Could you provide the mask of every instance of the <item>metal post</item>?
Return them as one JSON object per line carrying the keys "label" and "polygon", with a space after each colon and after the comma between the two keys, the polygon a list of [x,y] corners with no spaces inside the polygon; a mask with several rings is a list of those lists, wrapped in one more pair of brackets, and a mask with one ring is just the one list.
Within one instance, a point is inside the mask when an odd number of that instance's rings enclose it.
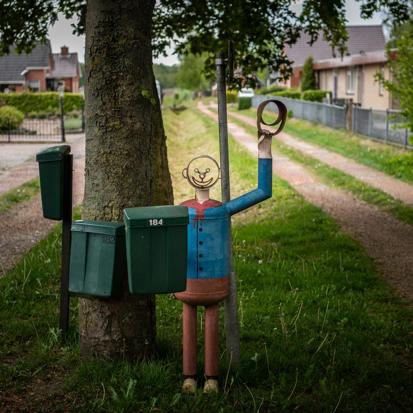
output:
{"label": "metal post", "polygon": [[389,137],[389,111],[390,110],[386,109],[386,124],[385,129],[386,127],[385,132],[385,142],[387,142]]}
{"label": "metal post", "polygon": [[[216,60],[217,74],[218,119],[219,123],[220,156],[221,172],[221,185],[222,201],[227,203],[230,199],[229,159],[228,150],[227,110],[226,101],[226,81],[225,77],[226,67],[225,55],[221,51],[218,55]],[[225,316],[226,338],[227,349],[230,356],[230,361],[232,366],[238,365],[240,356],[239,327],[237,307],[237,290],[236,277],[233,271],[232,258],[232,251],[231,236],[230,237],[229,253],[230,259],[230,292],[228,297],[225,302]]]}
{"label": "metal post", "polygon": [[73,167],[73,155],[65,155],[64,163],[65,173],[63,209],[62,234],[62,248],[61,271],[61,287],[60,310],[60,314],[59,327],[61,332],[61,336],[63,341],[67,339],[69,324],[69,282],[70,251],[71,239],[72,211],[72,189]]}
{"label": "metal post", "polygon": [[64,100],[63,93],[59,96],[60,106],[60,114],[61,132],[61,140],[62,142],[66,142],[65,135],[64,116]]}

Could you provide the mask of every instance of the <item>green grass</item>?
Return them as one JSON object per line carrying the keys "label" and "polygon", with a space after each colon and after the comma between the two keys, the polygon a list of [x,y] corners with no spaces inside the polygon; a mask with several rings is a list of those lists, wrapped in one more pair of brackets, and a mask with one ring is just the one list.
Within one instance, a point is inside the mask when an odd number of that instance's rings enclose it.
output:
{"label": "green grass", "polygon": [[[181,303],[166,295],[157,297],[158,350],[153,360],[142,363],[111,362],[99,360],[81,361],[79,357],[76,312],[72,312],[70,339],[68,345],[62,347],[57,341],[58,271],[60,236],[58,229],[31,251],[24,260],[0,282],[0,409],[35,411],[112,412],[359,412],[408,412],[413,402],[413,380],[409,366],[412,362],[411,311],[407,310],[377,273],[359,245],[341,233],[337,225],[321,211],[306,202],[284,182],[274,178],[274,198],[236,217],[234,227],[234,248],[235,268],[239,278],[239,309],[241,325],[241,364],[237,374],[228,373],[225,351],[222,356],[221,393],[216,396],[183,396],[180,392]],[[189,109],[177,115],[168,110],[164,117],[168,137],[171,166],[177,202],[192,192],[178,175],[192,154],[217,153],[217,128],[211,121]],[[256,179],[256,160],[237,144],[230,141],[230,155],[235,194],[254,186]],[[202,344],[200,339],[199,366],[202,372]],[[72,309],[77,309],[77,301],[72,300]]]}
{"label": "green grass", "polygon": [[0,214],[17,205],[18,204],[31,198],[39,192],[39,179],[34,179],[24,183],[20,186],[5,193],[0,196]]}
{"label": "green grass", "polygon": [[73,118],[75,117],[69,118],[65,117],[64,121],[64,125],[66,130],[77,130],[82,128],[82,121],[81,117]]}
{"label": "green grass", "polygon": [[[275,138],[273,145],[280,153],[287,155],[291,159],[307,166],[324,182],[336,188],[339,188],[350,192],[367,203],[377,206],[382,210],[389,213],[398,219],[413,225],[413,208],[394,198],[381,190],[374,188],[363,182],[347,174],[325,164],[288,146],[281,143]],[[230,117],[231,121],[241,126],[254,136],[256,133],[256,128],[238,119]]]}
{"label": "green grass", "polygon": [[[289,119],[285,127],[285,132],[304,140],[318,145],[330,150],[341,154],[368,166],[375,168],[386,173],[409,183],[413,183],[413,151],[408,151],[391,146],[374,142],[368,139],[359,137],[347,131],[334,129],[306,121],[297,119]],[[241,114],[256,118],[256,109],[243,110]]]}

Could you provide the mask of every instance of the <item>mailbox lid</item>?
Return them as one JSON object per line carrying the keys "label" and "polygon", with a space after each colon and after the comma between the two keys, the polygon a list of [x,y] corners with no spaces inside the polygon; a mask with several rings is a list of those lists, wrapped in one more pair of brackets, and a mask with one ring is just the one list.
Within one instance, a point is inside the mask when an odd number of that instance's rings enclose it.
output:
{"label": "mailbox lid", "polygon": [[60,146],[56,146],[48,148],[36,154],[36,161],[38,162],[61,161],[65,155],[70,153],[71,147],[70,149],[70,145],[58,145]]}
{"label": "mailbox lid", "polygon": [[166,206],[156,206],[146,207],[126,208],[124,211],[124,217],[125,225],[130,228],[136,228],[170,226],[174,226],[187,225],[189,221],[188,212],[188,208],[185,206],[178,206],[168,205]]}
{"label": "mailbox lid", "polygon": [[124,225],[121,223],[107,222],[101,221],[97,221],[77,220],[72,225],[72,231],[77,232],[84,232],[97,234],[117,236],[124,236]]}

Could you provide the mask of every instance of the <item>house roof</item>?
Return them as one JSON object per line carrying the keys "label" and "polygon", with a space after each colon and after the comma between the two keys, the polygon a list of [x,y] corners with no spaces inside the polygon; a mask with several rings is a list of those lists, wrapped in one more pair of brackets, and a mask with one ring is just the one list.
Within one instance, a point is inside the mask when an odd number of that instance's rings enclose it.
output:
{"label": "house roof", "polygon": [[369,52],[365,53],[346,56],[329,59],[320,60],[315,62],[313,66],[315,70],[331,69],[335,68],[352,66],[374,64],[387,62],[388,58],[385,50],[376,50],[378,51]]}
{"label": "house roof", "polygon": [[52,66],[48,77],[53,78],[61,78],[76,77],[79,73],[79,69],[78,54],[76,53],[58,54],[54,53],[52,56]]}
{"label": "house roof", "polygon": [[38,68],[47,68],[49,55],[51,51],[50,41],[46,41],[44,44],[38,43],[30,53],[24,53],[18,54],[13,46],[8,54],[0,57],[0,83],[24,83],[24,77],[22,73],[27,67]]}
{"label": "house roof", "polygon": [[[351,55],[376,51],[379,50],[384,50],[386,43],[384,35],[382,25],[365,25],[363,26],[347,26],[348,37],[347,46],[347,55]],[[308,56],[312,56],[315,62],[323,60],[340,57],[338,50],[335,55],[332,49],[328,42],[323,38],[321,32],[317,41],[310,45],[310,38],[308,34],[303,33],[296,43],[286,49],[288,58],[294,62],[292,67],[302,67]]]}

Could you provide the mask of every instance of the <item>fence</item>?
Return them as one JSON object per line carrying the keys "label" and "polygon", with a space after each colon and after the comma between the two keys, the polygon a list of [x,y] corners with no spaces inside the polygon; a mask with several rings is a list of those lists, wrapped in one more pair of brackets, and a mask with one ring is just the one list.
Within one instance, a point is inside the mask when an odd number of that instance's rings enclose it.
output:
{"label": "fence", "polygon": [[76,116],[60,114],[37,117],[25,117],[21,125],[17,128],[7,127],[0,130],[0,142],[16,143],[19,142],[64,142],[66,133],[80,133],[84,131],[84,118],[83,113]]}
{"label": "fence", "polygon": [[281,101],[286,105],[288,110],[292,112],[292,116],[298,118],[325,125],[337,129],[351,129],[352,132],[388,143],[402,146],[408,149],[413,149],[409,142],[409,132],[407,128],[403,127],[404,120],[400,111],[390,110],[385,111],[361,108],[356,106],[352,106],[352,115],[349,119],[349,106],[342,106],[292,99],[276,96],[271,96],[255,95],[252,100],[253,107],[257,107],[262,101],[269,98],[273,98]]}
{"label": "fence", "polygon": [[[293,117],[295,117],[317,123],[321,123],[327,126],[338,129],[342,128],[346,128],[346,108],[344,107],[322,103],[306,101],[275,96],[276,97],[270,97],[276,99],[284,103],[289,111],[292,111]],[[253,106],[256,107],[264,100],[268,99],[268,96],[256,95],[253,99]]]}
{"label": "fence", "polygon": [[409,142],[409,136],[408,129],[402,126],[404,120],[400,112],[400,111],[391,110],[389,109],[384,111],[368,109],[357,107],[353,107],[352,122],[352,131],[355,133],[372,137],[390,143],[403,146],[411,149]]}

